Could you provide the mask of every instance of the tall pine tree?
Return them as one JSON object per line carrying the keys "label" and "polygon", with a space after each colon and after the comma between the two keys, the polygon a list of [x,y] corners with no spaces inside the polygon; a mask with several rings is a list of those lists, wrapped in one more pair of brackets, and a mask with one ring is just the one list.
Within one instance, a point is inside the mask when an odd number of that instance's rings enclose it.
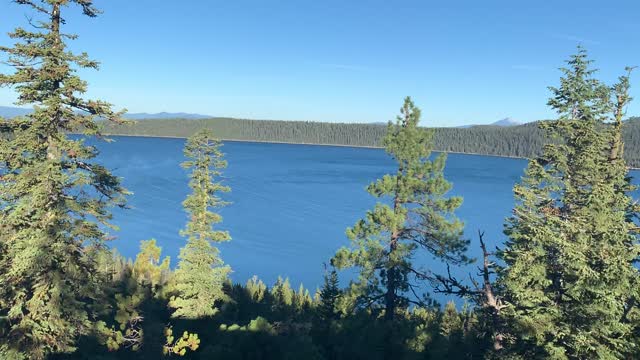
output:
{"label": "tall pine tree", "polygon": [[[615,122],[612,126],[608,115],[619,106],[611,98],[611,89],[596,80],[585,51],[580,49],[568,62],[558,88],[551,88],[553,96],[548,103],[559,115],[559,119],[541,124],[554,142],[546,146],[541,157],[530,162],[522,182],[514,188],[517,204],[506,228],[509,239],[500,256],[506,266],[500,270],[498,282],[508,306],[502,312],[512,329],[511,351],[526,357],[544,357],[560,359],[577,359],[596,358],[603,359],[630,358],[638,355],[638,349],[631,335],[638,330],[638,315],[635,306],[638,289],[638,270],[632,265],[640,254],[634,225],[629,215],[632,201],[626,192],[629,188],[627,168],[620,156],[622,145],[615,128],[621,125]],[[614,93],[628,100],[624,94],[628,89],[623,76],[622,86],[614,86]]]}
{"label": "tall pine tree", "polygon": [[86,145],[82,139],[67,137],[68,132],[96,135],[100,133],[96,118],[120,122],[120,113],[113,113],[110,105],[102,101],[82,99],[88,85],[75,74],[78,69],[97,69],[99,65],[84,53],[77,55],[67,49],[65,42],[76,36],[62,33],[61,26],[65,24],[61,13],[68,7],[77,5],[86,16],[94,17],[99,13],[90,0],[49,0],[45,1],[15,0],[19,4],[27,6],[37,14],[30,28],[18,28],[9,35],[18,42],[12,47],[0,47],[0,52],[6,55],[5,62],[16,70],[11,74],[0,74],[0,86],[12,87],[18,94],[17,105],[35,105],[33,113],[23,118],[4,122],[2,127],[11,135],[0,143],[0,161],[3,165],[0,198],[0,222],[3,234],[0,249],[0,317],[4,318],[0,348],[4,357],[23,355],[33,359],[40,359],[51,353],[71,352],[78,337],[89,332],[96,314],[91,304],[97,301],[100,293],[100,277],[87,246],[104,247],[105,235],[100,224],[107,225],[111,217],[108,207],[112,205],[124,206],[124,191],[118,179],[105,168],[91,161],[98,154],[95,147]]}
{"label": "tall pine tree", "polygon": [[396,174],[389,174],[369,185],[367,191],[374,196],[388,201],[377,204],[373,210],[368,211],[366,217],[347,230],[347,234],[351,241],[351,247],[340,248],[331,263],[340,269],[351,267],[359,267],[359,277],[350,287],[349,294],[355,297],[359,305],[383,309],[385,320],[394,320],[398,312],[407,308],[410,303],[421,303],[420,289],[416,285],[416,279],[423,279],[430,276],[430,271],[415,265],[412,261],[418,251],[452,263],[466,262],[465,252],[469,241],[462,239],[463,225],[453,213],[462,203],[461,197],[446,197],[452,185],[444,178],[443,172],[447,154],[440,154],[431,161],[432,132],[418,128],[421,112],[407,96],[396,123],[389,123],[384,145],[387,152],[397,163]]}
{"label": "tall pine tree", "polygon": [[222,222],[222,217],[211,210],[228,204],[219,198],[219,194],[230,191],[230,187],[220,184],[221,171],[227,164],[220,149],[221,143],[216,139],[211,131],[202,130],[187,140],[184,153],[188,160],[181,165],[187,169],[191,169],[190,184],[192,191],[183,204],[190,218],[181,235],[187,237],[187,243],[180,251],[180,261],[174,275],[176,295],[172,297],[169,305],[175,309],[173,317],[196,318],[214,315],[217,310],[216,303],[227,299],[223,286],[231,270],[229,266],[225,266],[219,256],[219,250],[212,244],[231,240],[229,232],[213,229],[214,225]]}

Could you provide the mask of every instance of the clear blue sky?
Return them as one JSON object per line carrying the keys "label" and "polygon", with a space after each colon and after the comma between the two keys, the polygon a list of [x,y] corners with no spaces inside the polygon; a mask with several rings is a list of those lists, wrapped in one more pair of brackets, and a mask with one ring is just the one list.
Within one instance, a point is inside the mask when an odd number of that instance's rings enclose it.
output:
{"label": "clear blue sky", "polygon": [[[471,123],[489,123],[509,116],[523,122],[554,116],[546,106],[547,86],[557,84],[559,73],[557,69],[580,42],[589,50],[604,80],[612,83],[627,65],[640,65],[640,0],[492,1],[403,1],[289,0],[221,1],[95,0],[105,13],[96,19],[82,18],[76,8],[67,14],[67,30],[81,35],[71,48],[85,50],[102,64],[101,71],[81,73],[90,83],[89,95],[101,98],[132,112],[178,111],[247,118],[361,122],[385,121],[394,117],[405,95],[411,95],[423,111],[423,125],[454,126]],[[0,0],[0,44],[10,44],[5,32],[24,22],[29,8]],[[638,99],[629,109],[629,115],[640,115],[640,71],[636,72],[632,94]],[[0,105],[10,105],[16,96],[8,89],[0,89]]]}

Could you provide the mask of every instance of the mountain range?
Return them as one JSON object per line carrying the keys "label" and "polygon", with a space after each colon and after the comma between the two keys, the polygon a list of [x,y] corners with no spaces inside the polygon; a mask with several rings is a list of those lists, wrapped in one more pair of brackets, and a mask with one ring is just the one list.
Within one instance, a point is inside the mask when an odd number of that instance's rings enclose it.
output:
{"label": "mountain range", "polygon": [[[158,113],[128,113],[124,115],[124,118],[135,120],[166,119],[183,119],[192,120],[213,118],[213,116],[200,114],[180,112],[162,112]],[[0,106],[0,117],[11,118],[18,116],[23,116],[30,113],[33,110],[26,108],[4,106]],[[507,127],[520,125],[523,124],[508,117],[487,125],[470,125],[458,126],[461,128],[468,128],[476,126],[496,126]],[[387,122],[374,122],[373,124],[387,125]]]}
{"label": "mountain range", "polygon": [[[203,119],[210,118],[213,116],[199,114],[179,112],[176,113],[164,112],[158,113],[128,113],[124,115],[125,118],[133,120],[156,119]],[[15,107],[0,106],[0,117],[9,118],[26,115],[32,112],[32,109]]]}
{"label": "mountain range", "polygon": [[32,110],[30,109],[14,107],[0,106],[0,117],[9,118],[17,117],[18,116],[23,116],[29,114]]}

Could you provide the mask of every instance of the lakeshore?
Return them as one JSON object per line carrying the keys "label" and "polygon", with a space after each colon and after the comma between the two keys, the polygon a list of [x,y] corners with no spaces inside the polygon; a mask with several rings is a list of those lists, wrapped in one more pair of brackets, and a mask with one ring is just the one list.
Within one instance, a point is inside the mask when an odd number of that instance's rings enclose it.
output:
{"label": "lakeshore", "polygon": [[[294,145],[316,146],[333,147],[359,148],[364,149],[383,149],[382,146],[350,145],[340,144],[316,143],[295,142],[275,141],[251,140],[226,138],[219,139],[224,142],[255,143],[277,144]],[[468,152],[450,151],[445,151],[434,149],[434,152],[454,154],[495,157],[501,158],[520,159],[528,160],[530,158],[523,157],[504,155],[488,154]],[[112,137],[116,136],[125,137],[157,138],[176,139],[186,139],[186,137],[176,136],[150,135],[144,135],[138,134],[134,135],[130,134],[118,134],[112,133],[103,135],[107,137]],[[640,170],[640,167],[633,167],[629,166],[629,170]]]}

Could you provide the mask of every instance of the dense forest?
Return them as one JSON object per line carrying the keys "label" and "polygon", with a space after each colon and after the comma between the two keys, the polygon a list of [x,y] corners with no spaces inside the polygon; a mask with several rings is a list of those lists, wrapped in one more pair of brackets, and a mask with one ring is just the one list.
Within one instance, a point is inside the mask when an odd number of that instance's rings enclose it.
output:
{"label": "dense forest", "polygon": [[[147,119],[124,125],[104,124],[104,134],[124,135],[187,137],[202,129],[212,129],[220,139],[232,140],[342,145],[353,146],[369,146],[380,147],[387,127],[379,124],[326,123],[318,122],[261,120],[250,120],[226,118],[194,119]],[[434,128],[434,147],[437,151],[454,152],[529,158],[539,155],[545,141],[544,134],[539,128],[537,123],[530,123],[522,125],[506,127],[498,126],[476,126],[468,128]],[[630,118],[625,123],[624,135],[628,150],[625,155],[630,166],[640,167],[640,118]]]}
{"label": "dense forest", "polygon": [[[409,97],[405,98],[397,118],[387,126],[273,122],[237,120],[142,121],[127,130],[142,134],[185,136],[185,178],[191,190],[183,202],[186,223],[178,235],[184,239],[177,261],[162,256],[162,243],[143,239],[136,259],[125,259],[109,246],[106,228],[111,226],[111,207],[126,207],[130,194],[121,180],[96,161],[97,149],[71,133],[99,137],[128,125],[107,102],[83,98],[88,86],[77,74],[77,69],[97,69],[97,62],[68,50],[66,43],[76,37],[62,32],[66,11],[76,6],[89,18],[100,14],[90,0],[16,1],[34,11],[42,23],[28,30],[18,28],[9,35],[18,42],[12,47],[0,47],[14,73],[0,75],[0,85],[15,88],[19,105],[35,105],[33,113],[11,120],[0,119],[0,344],[1,359],[153,359],[173,357],[213,359],[640,359],[640,270],[635,266],[640,258],[640,207],[630,194],[637,188],[631,183],[625,154],[636,153],[638,120],[624,122],[629,96],[631,68],[611,86],[599,81],[584,48],[567,60],[557,87],[552,87],[548,106],[557,113],[557,119],[512,128],[428,129],[419,127],[421,112]],[[233,240],[234,229],[226,229],[219,209],[229,205],[224,175],[227,164],[220,138],[381,146],[394,161],[394,171],[372,181],[365,191],[380,201],[347,230],[344,245],[324,264],[325,274],[321,290],[293,289],[285,276],[269,287],[256,276],[243,284],[232,283],[218,244]],[[521,181],[514,187],[515,205],[505,224],[506,243],[499,249],[487,249],[481,231],[476,239],[464,238],[464,224],[455,216],[463,198],[449,195],[452,185],[444,176],[447,153],[432,156],[433,150],[450,150],[455,150],[531,157]],[[432,297],[436,293],[464,299],[465,306],[437,304]],[[457,279],[455,269],[478,261],[478,273]],[[480,246],[483,257],[474,260],[467,256],[470,246]],[[447,273],[434,272],[433,262],[447,263]]]}

